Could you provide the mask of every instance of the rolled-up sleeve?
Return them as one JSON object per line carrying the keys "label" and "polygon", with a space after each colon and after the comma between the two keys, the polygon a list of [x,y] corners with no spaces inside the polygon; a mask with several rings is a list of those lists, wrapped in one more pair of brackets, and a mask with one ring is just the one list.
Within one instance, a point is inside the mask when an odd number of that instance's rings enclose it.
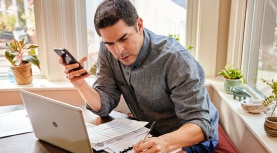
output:
{"label": "rolled-up sleeve", "polygon": [[116,82],[115,83],[114,75],[109,62],[113,60],[108,60],[113,57],[111,57],[108,55],[106,55],[110,53],[105,49],[106,48],[100,47],[100,51],[98,57],[98,67],[96,75],[97,78],[93,85],[93,88],[99,93],[101,102],[101,109],[97,112],[92,109],[87,105],[87,108],[96,114],[100,115],[101,116],[108,116],[111,111],[117,106],[120,100],[120,97],[121,93]]}
{"label": "rolled-up sleeve", "polygon": [[169,65],[168,69],[169,73],[168,74],[168,78],[175,78],[173,79],[167,79],[169,88],[171,92],[170,97],[174,104],[175,108],[176,114],[180,122],[184,124],[190,122],[195,124],[199,126],[202,130],[207,138],[210,138],[212,134],[212,127],[210,118],[209,105],[209,97],[207,92],[204,87],[205,78],[203,69],[191,56],[188,52],[184,54],[176,54],[172,59]]}

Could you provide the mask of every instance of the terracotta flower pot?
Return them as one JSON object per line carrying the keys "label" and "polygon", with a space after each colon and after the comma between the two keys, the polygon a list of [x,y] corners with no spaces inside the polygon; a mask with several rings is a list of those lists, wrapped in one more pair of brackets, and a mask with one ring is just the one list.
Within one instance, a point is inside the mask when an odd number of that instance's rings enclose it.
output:
{"label": "terracotta flower pot", "polygon": [[23,65],[17,66],[11,66],[11,69],[14,75],[15,80],[18,85],[23,85],[32,83],[32,70],[31,63],[28,63]]}

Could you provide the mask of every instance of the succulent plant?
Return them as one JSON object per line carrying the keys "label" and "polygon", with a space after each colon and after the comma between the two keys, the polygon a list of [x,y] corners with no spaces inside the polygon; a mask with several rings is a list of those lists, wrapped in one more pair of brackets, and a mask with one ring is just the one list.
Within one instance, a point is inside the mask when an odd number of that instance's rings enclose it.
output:
{"label": "succulent plant", "polygon": [[233,68],[235,67],[231,64],[227,64],[224,69],[219,72],[218,74],[221,76],[222,76],[227,79],[242,79],[243,77],[242,71],[238,68]]}

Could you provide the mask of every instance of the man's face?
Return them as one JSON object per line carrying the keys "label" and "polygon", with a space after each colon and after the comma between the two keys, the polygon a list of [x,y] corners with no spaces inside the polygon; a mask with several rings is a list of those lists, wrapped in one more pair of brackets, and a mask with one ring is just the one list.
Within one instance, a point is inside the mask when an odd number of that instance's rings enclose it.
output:
{"label": "man's face", "polygon": [[115,58],[125,65],[129,65],[133,64],[136,60],[143,43],[143,27],[142,20],[143,19],[139,18],[137,24],[137,25],[129,27],[123,20],[119,20],[115,25],[105,28],[99,30],[100,33],[102,38],[103,42],[105,45]]}

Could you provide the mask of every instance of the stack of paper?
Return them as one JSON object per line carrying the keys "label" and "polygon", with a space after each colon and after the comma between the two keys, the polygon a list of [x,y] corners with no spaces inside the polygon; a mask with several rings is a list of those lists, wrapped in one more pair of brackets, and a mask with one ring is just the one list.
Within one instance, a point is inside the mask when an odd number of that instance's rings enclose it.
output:
{"label": "stack of paper", "polygon": [[[105,147],[105,151],[113,153],[115,152],[118,153],[122,152],[123,153],[133,153],[133,145],[137,143],[139,141],[143,139],[147,133],[149,129],[145,128],[142,128],[141,131],[137,132],[134,132],[134,134],[126,135],[125,138],[119,141],[116,141],[112,143],[106,148]],[[149,136],[151,136],[150,134]]]}
{"label": "stack of paper", "polygon": [[0,114],[0,138],[3,137],[19,134],[24,133],[31,132],[33,131],[29,118],[28,118],[26,110],[18,110],[20,111],[15,111],[8,113]]}
{"label": "stack of paper", "polygon": [[110,122],[102,124],[97,126],[91,125],[92,126],[87,125],[87,128],[91,144],[92,144],[93,149],[97,150],[103,150],[115,152],[119,152],[128,149],[130,150],[132,146],[140,140],[147,134],[148,130],[145,126],[148,122],[138,121],[127,119],[115,119]]}

